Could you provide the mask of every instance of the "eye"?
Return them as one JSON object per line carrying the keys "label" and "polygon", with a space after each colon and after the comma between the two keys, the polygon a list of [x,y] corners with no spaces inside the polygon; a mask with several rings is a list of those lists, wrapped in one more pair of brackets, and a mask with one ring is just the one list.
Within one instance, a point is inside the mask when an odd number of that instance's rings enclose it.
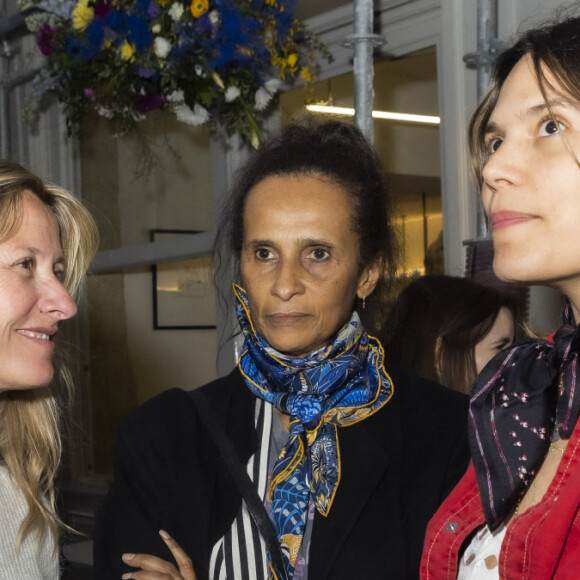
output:
{"label": "eye", "polygon": [[15,263],[15,266],[18,268],[28,270],[32,270],[34,266],[34,262],[35,263],[33,258],[25,258]]}
{"label": "eye", "polygon": [[66,271],[63,265],[56,265],[53,270],[55,277],[62,283],[63,283],[66,277]]}
{"label": "eye", "polygon": [[498,150],[501,145],[503,141],[501,138],[496,137],[494,138],[488,139],[486,145],[487,145],[486,149],[488,154],[490,155],[494,153]]}
{"label": "eye", "polygon": [[324,248],[315,248],[309,253],[308,257],[316,261],[323,261],[327,260],[330,256],[330,254],[328,250]]}
{"label": "eye", "polygon": [[255,252],[255,257],[260,261],[267,261],[273,258],[273,255],[271,251],[267,248],[258,248]]}
{"label": "eye", "polygon": [[559,133],[566,130],[566,127],[560,122],[552,118],[543,121],[540,127],[539,134],[542,137],[551,136]]}

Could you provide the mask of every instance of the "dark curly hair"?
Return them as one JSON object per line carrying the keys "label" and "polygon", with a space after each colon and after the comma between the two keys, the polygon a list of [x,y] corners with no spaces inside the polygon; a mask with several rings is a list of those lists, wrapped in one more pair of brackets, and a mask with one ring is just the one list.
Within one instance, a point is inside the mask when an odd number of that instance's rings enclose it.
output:
{"label": "dark curly hair", "polygon": [[359,265],[361,270],[379,258],[383,261],[382,280],[390,280],[396,271],[397,242],[391,223],[392,217],[391,200],[380,160],[359,129],[352,125],[337,121],[318,123],[309,118],[304,123],[287,126],[276,136],[264,143],[237,173],[233,188],[221,215],[215,246],[217,287],[226,292],[230,282],[239,278],[239,269],[243,238],[243,213],[247,197],[254,187],[268,177],[277,176],[316,175],[339,185],[349,194],[353,207],[352,217],[354,230],[359,236],[360,248]]}

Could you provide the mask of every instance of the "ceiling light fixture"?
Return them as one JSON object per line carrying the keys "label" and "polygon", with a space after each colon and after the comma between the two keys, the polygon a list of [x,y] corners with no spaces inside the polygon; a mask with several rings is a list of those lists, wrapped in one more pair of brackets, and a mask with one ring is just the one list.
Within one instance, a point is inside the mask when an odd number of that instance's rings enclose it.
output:
{"label": "ceiling light fixture", "polygon": [[[440,117],[436,116],[432,116],[411,114],[398,113],[381,111],[373,111],[372,114],[373,118],[387,119],[406,122],[436,125],[440,125]],[[307,110],[314,112],[350,116],[354,116],[355,112],[354,108],[340,107],[324,105],[317,105],[311,104],[306,106]]]}

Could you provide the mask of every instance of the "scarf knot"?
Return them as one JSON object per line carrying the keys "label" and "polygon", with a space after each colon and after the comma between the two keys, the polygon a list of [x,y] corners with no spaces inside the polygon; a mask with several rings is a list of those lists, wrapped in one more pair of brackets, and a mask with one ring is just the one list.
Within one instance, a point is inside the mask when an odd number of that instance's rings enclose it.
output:
{"label": "scarf knot", "polygon": [[469,441],[486,521],[492,532],[504,521],[531,483],[541,465],[548,450],[555,429],[562,438],[569,438],[575,426],[580,412],[580,390],[576,379],[578,354],[580,350],[580,327],[576,327],[569,304],[564,311],[563,325],[550,340],[536,339],[525,339],[509,347],[494,357],[476,378],[473,388],[469,411]]}
{"label": "scarf knot", "polygon": [[290,416],[290,437],[273,469],[270,487],[273,521],[281,546],[289,579],[292,575],[304,532],[309,501],[312,495],[317,510],[324,516],[329,514],[340,480],[340,457],[337,427],[350,425],[367,418],[385,405],[392,395],[393,385],[384,368],[384,355],[380,343],[363,331],[358,314],[354,312],[349,320],[330,344],[313,352],[302,358],[293,358],[276,351],[257,333],[252,323],[247,296],[241,287],[234,285],[238,320],[244,336],[244,344],[238,365],[247,386],[255,395],[269,402],[282,412]]}

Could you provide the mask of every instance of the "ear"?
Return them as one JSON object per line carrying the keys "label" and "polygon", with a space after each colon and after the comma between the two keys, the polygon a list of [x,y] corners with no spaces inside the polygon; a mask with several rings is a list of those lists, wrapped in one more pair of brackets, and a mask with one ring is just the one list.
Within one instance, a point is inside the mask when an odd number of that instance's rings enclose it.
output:
{"label": "ear", "polygon": [[374,290],[379,280],[383,263],[382,258],[377,258],[374,262],[364,267],[359,277],[359,282],[357,290],[357,295],[360,299],[368,297]]}

